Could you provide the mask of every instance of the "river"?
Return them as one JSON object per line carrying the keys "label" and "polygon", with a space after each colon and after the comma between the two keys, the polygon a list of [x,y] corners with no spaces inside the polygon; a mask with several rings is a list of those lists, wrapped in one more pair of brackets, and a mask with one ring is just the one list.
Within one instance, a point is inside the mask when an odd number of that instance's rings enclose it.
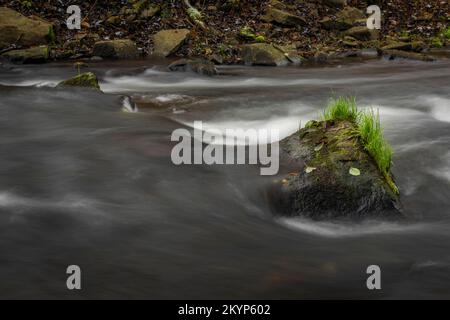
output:
{"label": "river", "polygon": [[[104,94],[92,91],[53,88],[57,82],[77,74],[72,65],[59,63],[0,69],[0,298],[40,298],[85,299],[90,298],[211,299],[264,299],[356,298],[379,299],[416,298],[450,298],[450,62],[422,63],[418,62],[374,60],[326,67],[272,68],[221,67],[219,77],[207,78],[188,73],[169,73],[161,63],[151,61],[90,63],[89,69],[98,73]],[[171,161],[171,133],[178,128],[189,128],[196,119],[213,128],[278,128],[282,138],[295,132],[300,124],[317,117],[331,95],[355,94],[361,107],[378,107],[387,138],[395,151],[393,171],[402,194],[405,221],[315,221],[275,218],[268,206],[264,190],[273,177],[260,177],[258,165],[196,165],[174,166]],[[82,291],[69,291],[66,287],[66,267],[77,264],[82,269]],[[368,291],[366,268],[374,264],[380,266],[382,274],[382,290]]]}

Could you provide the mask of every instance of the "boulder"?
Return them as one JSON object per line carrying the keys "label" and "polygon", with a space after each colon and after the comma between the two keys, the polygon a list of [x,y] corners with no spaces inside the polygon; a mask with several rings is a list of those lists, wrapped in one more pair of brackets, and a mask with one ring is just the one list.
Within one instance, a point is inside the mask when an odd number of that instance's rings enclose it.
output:
{"label": "boulder", "polygon": [[167,57],[176,52],[179,48],[187,39],[191,31],[187,29],[171,29],[169,30],[164,30],[160,31],[153,36],[154,44],[154,53],[155,55]]}
{"label": "boulder", "polygon": [[352,27],[351,26],[351,25],[339,20],[332,17],[326,17],[321,20],[320,19],[320,23],[324,29],[329,30],[346,30]]}
{"label": "boulder", "polygon": [[429,49],[429,47],[424,41],[418,40],[416,41],[412,41],[411,44],[411,50],[417,52],[421,52]]}
{"label": "boulder", "polygon": [[121,17],[117,16],[111,16],[107,18],[105,22],[107,25],[111,25],[116,26],[120,25],[122,21]]}
{"label": "boulder", "polygon": [[266,15],[262,18],[264,22],[269,22],[278,24],[282,26],[293,27],[301,25],[305,25],[306,23],[305,19],[299,16],[271,7],[270,6],[267,10]]}
{"label": "boulder", "polygon": [[100,88],[97,77],[94,73],[90,72],[85,72],[87,73],[82,73],[74,77],[64,81],[61,82],[56,86],[61,87],[79,87],[90,88],[98,90],[100,90]]}
{"label": "boulder", "polygon": [[269,6],[280,10],[285,10],[293,7],[291,6],[290,6],[280,1],[276,0],[270,0],[268,3]]}
{"label": "boulder", "polygon": [[92,56],[98,56],[103,58],[118,59],[135,59],[139,57],[139,52],[135,43],[127,38],[122,40],[117,40],[99,41],[95,43],[92,52]]}
{"label": "boulder", "polygon": [[161,6],[157,5],[153,5],[148,8],[141,11],[143,12],[140,13],[140,17],[144,19],[146,19],[151,18],[157,14],[161,11]]}
{"label": "boulder", "polygon": [[360,42],[354,38],[349,36],[345,36],[343,40],[343,44],[350,47],[360,47]]}
{"label": "boulder", "polygon": [[43,63],[47,61],[49,57],[49,48],[46,46],[36,46],[26,49],[21,49],[8,51],[0,56],[3,57],[14,63],[20,64],[21,63],[25,64],[34,63]]}
{"label": "boulder", "polygon": [[9,47],[14,44],[19,47],[24,47],[42,45],[47,43],[53,41],[55,37],[52,24],[42,19],[26,17],[15,11],[5,7],[0,7],[0,50]]}
{"label": "boulder", "polygon": [[281,181],[277,181],[270,187],[268,195],[273,211],[277,214],[285,216],[301,216],[319,220],[330,218],[357,218],[384,216],[401,217],[399,197],[391,188],[388,182],[355,134],[356,126],[353,122],[341,120],[339,121],[310,121],[304,129],[281,141],[280,148],[281,164],[285,165],[288,173]]}
{"label": "boulder", "polygon": [[362,19],[366,19],[366,16],[363,11],[362,11],[357,8],[348,6],[344,8],[337,14],[338,18],[347,22],[350,24],[352,24]]}
{"label": "boulder", "polygon": [[389,50],[397,50],[408,51],[421,52],[428,49],[429,48],[425,42],[420,40],[414,41],[407,41],[389,40],[386,45],[382,46],[380,49],[384,51]]}
{"label": "boulder", "polygon": [[297,57],[291,58],[291,55],[283,50],[282,48],[279,48],[271,44],[261,43],[255,43],[241,46],[241,57],[245,64],[248,65],[273,66],[283,66],[288,64],[295,63],[300,61]]}
{"label": "boulder", "polygon": [[185,72],[189,71],[197,73],[203,75],[210,76],[217,75],[217,70],[214,63],[210,61],[201,59],[179,59],[170,64],[168,68],[171,71],[178,71]]}
{"label": "boulder", "polygon": [[350,36],[361,41],[365,41],[374,40],[378,39],[379,35],[379,31],[377,30],[372,30],[366,27],[356,26],[358,27],[353,27],[346,31],[344,35]]}
{"label": "boulder", "polygon": [[320,21],[320,22],[325,29],[332,30],[346,30],[358,24],[359,20],[365,19],[365,14],[360,10],[356,8],[352,7],[346,7],[335,16],[337,17],[326,17]]}
{"label": "boulder", "polygon": [[393,41],[395,42],[390,42],[390,43],[382,47],[382,50],[412,50],[412,45],[413,44],[404,42],[398,41]]}

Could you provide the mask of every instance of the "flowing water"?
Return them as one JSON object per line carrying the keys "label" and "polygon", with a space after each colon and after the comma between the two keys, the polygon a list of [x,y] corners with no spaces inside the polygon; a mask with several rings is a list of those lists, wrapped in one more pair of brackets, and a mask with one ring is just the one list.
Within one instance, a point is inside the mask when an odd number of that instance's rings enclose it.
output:
{"label": "flowing water", "polygon": [[[264,68],[222,67],[220,77],[206,78],[187,73],[168,73],[163,66],[151,62],[91,64],[90,69],[98,73],[105,94],[77,89],[54,89],[56,83],[77,73],[70,64],[0,68],[0,298],[255,298],[287,298],[450,298],[450,62],[428,63],[384,60],[317,68]],[[178,128],[190,128],[195,120],[202,120],[207,128],[279,128],[282,138],[296,131],[300,124],[316,117],[331,95],[356,94],[361,106],[379,108],[386,136],[395,151],[393,170],[402,193],[406,221],[317,222],[300,219],[276,219],[270,211],[264,190],[274,177],[261,177],[257,166],[246,165],[208,166],[174,166],[171,161],[171,133]],[[82,291],[70,291],[66,289],[67,265],[79,265],[82,270]],[[366,268],[373,264],[380,265],[382,273],[382,290],[368,291]]]}

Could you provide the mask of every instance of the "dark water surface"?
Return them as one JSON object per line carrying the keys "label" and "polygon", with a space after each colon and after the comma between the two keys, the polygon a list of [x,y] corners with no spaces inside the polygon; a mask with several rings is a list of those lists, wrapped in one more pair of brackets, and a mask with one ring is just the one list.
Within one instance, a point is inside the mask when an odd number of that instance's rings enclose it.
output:
{"label": "dark water surface", "polygon": [[[107,94],[78,90],[56,89],[51,86],[75,73],[71,65],[26,66],[0,70],[0,298],[289,298],[450,298],[450,62],[429,63],[374,61],[369,63],[317,68],[261,68],[223,67],[221,76],[211,79],[183,73],[166,73],[164,67],[147,62],[90,65],[101,76],[101,86]],[[274,220],[263,190],[272,178],[260,178],[257,166],[174,166],[170,159],[172,130],[191,126],[196,119],[213,128],[279,128],[283,138],[298,129],[299,124],[316,117],[332,94],[355,94],[361,105],[379,108],[386,135],[395,150],[394,168],[407,218],[404,222],[381,221],[351,222],[316,222],[299,219]],[[66,267],[73,264],[81,266],[83,279],[81,293],[66,290]],[[380,265],[382,272],[382,290],[375,292],[366,289],[366,267],[372,264]],[[132,102],[124,102],[121,95],[128,95],[138,104],[139,112],[123,112]]]}

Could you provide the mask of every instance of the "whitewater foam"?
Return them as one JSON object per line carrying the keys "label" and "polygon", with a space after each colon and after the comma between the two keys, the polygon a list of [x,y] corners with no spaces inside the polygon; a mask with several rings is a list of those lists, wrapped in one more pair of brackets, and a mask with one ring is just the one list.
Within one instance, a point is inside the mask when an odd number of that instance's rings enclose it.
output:
{"label": "whitewater foam", "polygon": [[42,199],[29,198],[16,195],[12,193],[3,191],[4,192],[0,192],[0,208],[9,208],[32,209],[36,208],[41,209],[56,209],[77,210],[75,211],[91,214],[101,214],[101,211],[97,208],[98,203],[94,200],[75,194],[69,194],[58,200]]}
{"label": "whitewater foam", "polygon": [[281,218],[276,220],[282,225],[290,229],[329,238],[357,237],[360,236],[378,234],[387,234],[410,233],[422,231],[430,226],[426,224],[408,224],[397,222],[393,222],[370,220],[358,223],[354,222],[341,222],[319,221],[315,221],[304,218]]}
{"label": "whitewater foam", "polygon": [[430,106],[431,110],[431,114],[436,120],[446,122],[450,122],[450,99],[445,98],[437,96],[426,96],[421,98],[421,100],[425,105]]}
{"label": "whitewater foam", "polygon": [[138,112],[139,111],[138,108],[131,100],[128,96],[127,96],[123,98],[122,105],[122,111],[132,113]]}

